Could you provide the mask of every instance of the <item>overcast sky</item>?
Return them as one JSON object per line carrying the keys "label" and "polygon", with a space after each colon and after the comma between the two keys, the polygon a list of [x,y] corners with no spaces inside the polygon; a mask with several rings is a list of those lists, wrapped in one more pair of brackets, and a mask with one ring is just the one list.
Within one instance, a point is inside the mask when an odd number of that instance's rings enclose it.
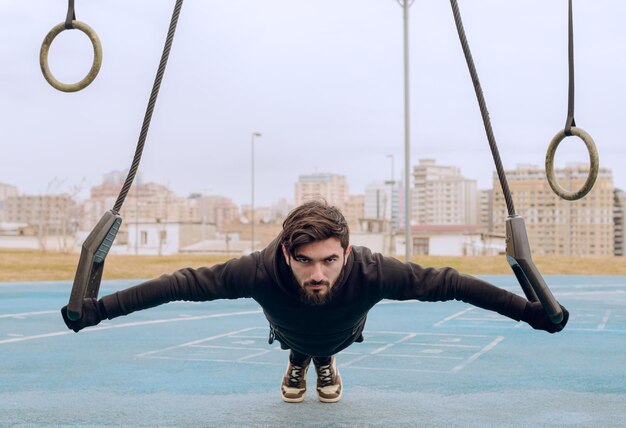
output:
{"label": "overcast sky", "polygon": [[[145,180],[165,184],[181,195],[197,192],[230,196],[238,203],[250,202],[251,133],[262,132],[255,149],[257,205],[269,204],[281,197],[293,199],[293,186],[301,173],[328,172],[347,175],[351,194],[362,193],[370,181],[390,179],[393,154],[396,180],[402,175],[404,147],[403,121],[402,10],[396,0],[188,0],[184,3],[166,74],[163,81],[140,169]],[[80,184],[84,194],[109,171],[129,168],[175,0],[76,0],[76,17],[91,26],[100,37],[105,54],[98,78],[84,91],[68,94],[53,89],[43,78],[38,63],[42,39],[53,26],[65,19],[67,0],[0,0],[0,182],[16,185],[22,193],[43,195],[56,177],[59,190]],[[458,0],[505,168],[527,163],[543,166],[548,141],[564,126],[567,110],[567,0]],[[448,0],[416,0],[410,10],[411,162],[433,157],[440,165],[458,165],[465,177],[477,180],[480,188],[491,187],[493,163]],[[612,169],[616,187],[626,188],[626,147],[623,129],[626,115],[626,3],[622,0],[574,0],[577,124],[595,138],[602,166]],[[57,37],[50,51],[50,67],[59,81],[79,81],[91,66],[91,43],[80,31],[65,31]],[[557,168],[568,162],[589,162],[581,140],[567,138],[557,153]]]}

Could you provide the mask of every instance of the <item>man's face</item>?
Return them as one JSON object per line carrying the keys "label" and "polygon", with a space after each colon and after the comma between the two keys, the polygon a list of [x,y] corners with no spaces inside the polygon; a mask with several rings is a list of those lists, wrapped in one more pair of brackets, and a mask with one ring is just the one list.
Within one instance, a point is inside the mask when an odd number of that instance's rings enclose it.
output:
{"label": "man's face", "polygon": [[283,245],[282,249],[286,262],[290,267],[297,282],[301,289],[301,293],[305,301],[315,305],[324,304],[329,300],[332,290],[340,276],[343,268],[351,251],[352,247],[348,246],[345,253],[337,237],[311,243],[298,248],[292,258]]}

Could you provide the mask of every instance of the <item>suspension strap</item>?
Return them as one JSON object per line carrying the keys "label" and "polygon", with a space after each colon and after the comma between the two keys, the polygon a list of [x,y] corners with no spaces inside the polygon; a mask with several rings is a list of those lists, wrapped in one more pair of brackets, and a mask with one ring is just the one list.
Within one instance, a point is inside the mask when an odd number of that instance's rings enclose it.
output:
{"label": "suspension strap", "polygon": [[153,85],[143,122],[134,157],[128,175],[112,210],[119,213],[136,174],[141,158],[152,116],[158,95],[161,83],[166,67],[174,37],[183,0],[177,0],[175,5],[161,58]]}
{"label": "suspension strap", "polygon": [[67,316],[72,320],[76,320],[82,317],[83,298],[97,298],[99,290],[105,259],[113,243],[122,221],[119,213],[136,174],[140,161],[156,101],[169,56],[183,0],[177,0],[174,8],[164,48],[147,107],[131,168],[113,208],[105,213],[84,242],[82,246],[81,253],[67,309]]}
{"label": "suspension strap", "polygon": [[568,0],[568,78],[568,109],[566,122],[564,132],[566,136],[572,136],[571,128],[576,126],[574,117],[575,95],[574,63],[574,50],[573,46],[574,42],[573,35],[573,23],[572,0]]}
{"label": "suspension strap", "polygon": [[[563,199],[572,201],[580,199],[586,195],[594,186],[599,170],[599,158],[596,146],[592,137],[585,131],[581,128],[576,127],[574,116],[575,94],[574,61],[573,12],[572,0],[568,0],[568,7],[568,108],[566,121],[564,129],[559,131],[552,139],[548,147],[545,160],[545,169],[548,182],[554,193]],[[568,136],[577,136],[583,141],[587,148],[589,154],[590,168],[588,176],[582,187],[578,190],[570,191],[563,188],[559,185],[554,169],[554,161],[556,150],[560,143]]]}
{"label": "suspension strap", "polygon": [[76,16],[74,6],[74,0],[68,0],[68,9],[66,18],[64,28],[69,30],[74,28],[72,21],[76,21]]}
{"label": "suspension strap", "polygon": [[467,40],[462,22],[458,5],[456,0],[451,0],[451,5],[458,34],[468,67],[475,91],[488,140],[500,183],[504,196],[509,216],[516,215],[511,193],[508,184],[491,124],[483,93]]}
{"label": "suspension strap", "polygon": [[506,220],[506,258],[528,300],[533,301],[540,301],[545,311],[552,323],[559,324],[564,317],[560,306],[554,297],[533,261],[528,238],[523,218],[516,215],[511,194],[499,154],[483,94],[464,30],[458,5],[456,0],[450,0],[456,26],[470,74],[472,79],[492,154],[509,214]]}

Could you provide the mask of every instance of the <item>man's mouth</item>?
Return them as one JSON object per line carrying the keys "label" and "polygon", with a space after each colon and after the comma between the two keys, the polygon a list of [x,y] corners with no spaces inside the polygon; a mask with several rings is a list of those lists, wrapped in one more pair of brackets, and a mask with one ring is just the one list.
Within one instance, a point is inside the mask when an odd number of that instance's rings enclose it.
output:
{"label": "man's mouth", "polygon": [[326,288],[328,288],[330,284],[326,281],[319,281],[312,282],[314,281],[309,281],[304,283],[304,287],[308,289],[315,290],[320,290]]}

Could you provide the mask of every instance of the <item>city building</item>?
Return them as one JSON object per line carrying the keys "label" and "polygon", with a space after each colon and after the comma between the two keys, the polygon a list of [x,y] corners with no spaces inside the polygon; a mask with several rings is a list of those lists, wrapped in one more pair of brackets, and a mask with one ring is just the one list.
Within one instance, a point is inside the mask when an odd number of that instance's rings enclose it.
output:
{"label": "city building", "polygon": [[347,181],[345,176],[336,174],[324,173],[315,173],[311,174],[301,175],[295,185],[295,205],[297,206],[309,200],[323,199],[331,205],[344,209],[349,201],[349,194]]}
{"label": "city building", "polygon": [[622,257],[626,255],[625,239],[626,229],[626,192],[620,189],[614,189],[614,232],[615,236],[614,241],[614,255]]}
{"label": "city building", "polygon": [[6,221],[4,206],[6,198],[18,196],[18,190],[16,186],[11,185],[0,182],[0,223]]}
{"label": "city building", "polygon": [[180,253],[182,249],[201,241],[203,237],[208,240],[214,238],[216,234],[215,225],[204,225],[197,223],[188,223],[161,221],[151,221],[149,222],[132,222],[128,224],[128,241],[126,245],[123,244],[114,246],[111,250],[112,253],[121,254],[152,255],[171,255]]}
{"label": "city building", "polygon": [[234,203],[230,198],[222,196],[213,196],[197,195],[195,194],[190,196],[190,200],[195,200],[198,205],[198,211],[199,219],[202,223],[215,224],[219,230],[225,223],[236,221],[240,218],[240,213],[239,206]]}
{"label": "city building", "polygon": [[414,183],[413,192],[412,221],[418,225],[474,225],[478,223],[477,215],[478,208],[476,180],[467,179],[462,176],[459,168],[455,166],[442,166],[436,165],[436,161],[431,159],[420,159],[418,165],[413,167],[413,175]]}
{"label": "city building", "polygon": [[484,232],[488,233],[493,232],[493,189],[480,189],[478,192],[478,216],[477,214],[478,223],[481,227]]}
{"label": "city building", "polygon": [[345,206],[342,211],[351,231],[355,231],[359,230],[359,224],[360,220],[364,218],[364,195],[349,195],[348,202]]}
{"label": "city building", "polygon": [[72,233],[76,230],[77,222],[77,203],[67,194],[58,194],[54,195],[28,195],[10,196],[4,202],[5,215],[8,223],[20,223],[27,224],[35,228],[38,235],[63,235]]}
{"label": "city building", "polygon": [[[505,171],[517,214],[524,218],[529,239],[533,253],[540,254],[566,256],[612,256],[614,252],[614,222],[613,218],[614,206],[613,181],[611,170],[600,168],[593,190],[582,199],[575,201],[569,201],[559,198],[550,188],[543,168],[531,165],[518,165],[516,169]],[[557,179],[561,186],[572,189],[577,189],[583,186],[588,174],[588,166],[573,164],[561,169],[555,169]],[[493,186],[494,190],[494,234],[505,236],[505,223],[508,213],[498,179],[494,172]]]}
{"label": "city building", "polygon": [[[201,222],[200,209],[201,204],[195,198],[186,198],[178,196],[164,185],[153,183],[143,183],[141,179],[130,188],[119,213],[123,220],[115,242],[122,245],[128,243],[128,224],[133,223],[194,223]],[[116,171],[105,175],[102,183],[91,188],[89,198],[84,201],[80,224],[80,231],[91,231],[105,212],[111,210],[114,206],[123,184],[126,174]],[[207,206],[207,214],[210,210]]]}

